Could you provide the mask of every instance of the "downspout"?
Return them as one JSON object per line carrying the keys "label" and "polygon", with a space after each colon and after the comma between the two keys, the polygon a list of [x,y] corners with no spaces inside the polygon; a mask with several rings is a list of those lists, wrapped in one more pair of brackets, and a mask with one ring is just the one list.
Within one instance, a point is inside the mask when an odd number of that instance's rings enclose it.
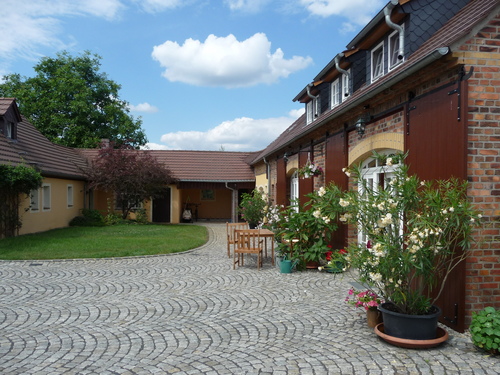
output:
{"label": "downspout", "polygon": [[308,96],[314,100],[316,100],[314,103],[316,108],[315,109],[315,113],[313,113],[313,117],[317,117],[319,115],[318,100],[319,95],[315,96],[311,94],[310,89],[313,85],[314,84],[310,83],[306,86],[307,94]]}
{"label": "downspout", "polygon": [[341,58],[344,57],[344,53],[340,53],[336,55],[334,59],[335,67],[340,73],[347,77],[348,81],[348,88],[346,93],[345,94],[346,97],[350,95],[351,93],[351,77],[350,73],[340,67],[339,63]]}
{"label": "downspout", "polygon": [[[236,223],[238,221],[237,218],[236,211],[235,207],[237,206],[237,190],[232,188],[228,186],[228,182],[226,181],[225,183],[225,187],[230,190],[232,191],[232,196],[231,203],[232,201],[231,208],[231,221],[232,223]],[[235,198],[236,195],[236,200]]]}
{"label": "downspout", "polygon": [[398,31],[399,33],[399,44],[398,57],[397,55],[398,60],[402,60],[404,57],[404,31],[403,27],[393,22],[392,21],[390,17],[393,9],[399,2],[398,0],[391,0],[389,4],[384,8],[384,12],[386,24],[391,28]]}
{"label": "downspout", "polygon": [[268,201],[271,195],[271,191],[270,176],[270,165],[265,156],[263,159],[263,160],[266,165],[266,169],[267,185],[267,193]]}

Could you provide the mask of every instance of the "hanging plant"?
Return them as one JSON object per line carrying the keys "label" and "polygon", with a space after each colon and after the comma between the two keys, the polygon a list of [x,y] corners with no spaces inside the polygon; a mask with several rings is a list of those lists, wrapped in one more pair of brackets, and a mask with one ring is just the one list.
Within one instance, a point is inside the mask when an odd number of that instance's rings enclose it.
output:
{"label": "hanging plant", "polygon": [[299,177],[304,178],[316,177],[322,175],[323,171],[323,169],[317,165],[312,162],[308,161],[303,167],[298,170],[298,173]]}

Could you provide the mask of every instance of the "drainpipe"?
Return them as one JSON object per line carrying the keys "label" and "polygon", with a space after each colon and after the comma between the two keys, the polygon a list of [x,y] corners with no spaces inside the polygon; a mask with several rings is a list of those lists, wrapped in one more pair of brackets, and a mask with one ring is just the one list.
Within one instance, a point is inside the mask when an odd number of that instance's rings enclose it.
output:
{"label": "drainpipe", "polygon": [[391,28],[398,31],[399,33],[399,41],[398,60],[402,60],[404,57],[404,31],[403,27],[393,22],[392,21],[390,17],[393,9],[397,5],[399,1],[397,0],[391,0],[389,4],[384,8],[384,12],[386,24]]}
{"label": "drainpipe", "polygon": [[350,73],[340,67],[339,63],[341,58],[344,57],[344,53],[339,53],[334,59],[335,67],[340,73],[347,77],[348,81],[348,89],[346,93],[345,94],[346,97],[350,95],[351,93],[351,77]]}
{"label": "drainpipe", "polygon": [[[311,83],[309,83],[306,88],[307,92],[307,95],[314,100],[315,99],[318,99],[319,95],[315,96],[311,94],[310,89],[314,85]],[[319,115],[318,100],[316,100],[314,103],[316,107],[315,109],[315,113],[313,113],[314,118],[315,117]]]}
{"label": "drainpipe", "polygon": [[270,165],[265,156],[263,159],[263,160],[266,165],[266,170],[267,182],[267,193],[268,201],[271,196],[271,189],[270,178],[271,180],[270,173]]}
{"label": "drainpipe", "polygon": [[232,191],[232,195],[231,216],[231,222],[236,224],[237,220],[236,212],[235,208],[237,205],[237,190],[232,188],[228,186],[228,182],[226,180],[225,185],[225,187],[230,190]]}

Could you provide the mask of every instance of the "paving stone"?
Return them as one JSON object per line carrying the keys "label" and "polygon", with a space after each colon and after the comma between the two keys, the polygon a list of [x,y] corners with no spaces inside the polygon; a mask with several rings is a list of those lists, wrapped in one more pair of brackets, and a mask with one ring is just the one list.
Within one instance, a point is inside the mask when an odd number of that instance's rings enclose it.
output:
{"label": "paving stone", "polygon": [[411,350],[394,347],[381,340],[367,327],[363,312],[345,304],[344,300],[353,280],[349,274],[335,275],[313,271],[283,274],[267,258],[261,271],[257,271],[254,258],[249,257],[244,266],[234,270],[226,251],[224,223],[208,223],[209,241],[204,246],[184,253],[160,256],[60,261],[27,261],[0,261],[0,374],[163,374],[298,374],[497,374],[500,367],[500,358],[485,355],[474,348],[468,335],[449,331],[451,339],[440,347],[424,350]]}

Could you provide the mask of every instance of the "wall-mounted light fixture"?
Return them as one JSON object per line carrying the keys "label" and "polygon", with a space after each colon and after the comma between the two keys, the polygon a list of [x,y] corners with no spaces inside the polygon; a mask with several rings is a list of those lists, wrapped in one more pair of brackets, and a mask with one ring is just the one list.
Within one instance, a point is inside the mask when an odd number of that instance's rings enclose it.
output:
{"label": "wall-mounted light fixture", "polygon": [[285,152],[283,158],[286,164],[288,161],[288,156],[289,156],[287,152]]}
{"label": "wall-mounted light fixture", "polygon": [[366,124],[371,120],[371,116],[367,114],[359,117],[355,124],[356,129],[360,137],[364,135],[365,131]]}

